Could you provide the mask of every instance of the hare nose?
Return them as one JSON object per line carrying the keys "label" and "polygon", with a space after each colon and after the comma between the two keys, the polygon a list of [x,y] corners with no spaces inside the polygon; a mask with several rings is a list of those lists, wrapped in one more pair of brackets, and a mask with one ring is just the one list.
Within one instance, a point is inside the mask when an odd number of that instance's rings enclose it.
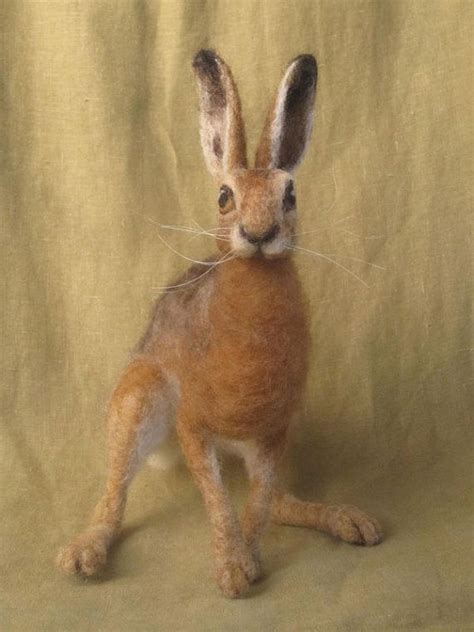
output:
{"label": "hare nose", "polygon": [[241,236],[246,239],[249,243],[254,244],[265,243],[272,240],[278,233],[281,227],[277,224],[273,224],[267,231],[260,235],[253,233],[248,233],[244,227],[240,224],[239,231]]}

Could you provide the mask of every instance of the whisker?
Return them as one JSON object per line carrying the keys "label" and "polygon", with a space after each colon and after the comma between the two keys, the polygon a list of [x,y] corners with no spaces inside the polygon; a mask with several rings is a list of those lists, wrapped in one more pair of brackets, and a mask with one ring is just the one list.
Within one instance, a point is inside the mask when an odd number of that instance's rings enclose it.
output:
{"label": "whisker", "polygon": [[[203,228],[194,218],[192,221],[201,231],[196,233],[189,241],[191,241],[197,237],[201,235],[205,235],[214,237],[220,241],[225,241],[230,242],[229,236],[229,232],[227,229],[223,229],[219,227],[208,229]],[[224,237],[225,234],[228,237]]]}
{"label": "whisker", "polygon": [[230,229],[226,228],[217,227],[209,228],[204,228],[194,219],[192,219],[192,221],[197,227],[197,228],[205,234],[228,234]]}
{"label": "whisker", "polygon": [[207,230],[203,229],[199,231],[191,227],[186,226],[176,225],[162,224],[151,218],[146,216],[143,216],[146,220],[161,228],[168,230],[172,230],[182,232],[189,232],[194,234],[197,236],[202,234],[207,235],[214,236],[218,233],[221,229],[223,235],[225,229],[216,228]]}
{"label": "whisker", "polygon": [[212,263],[193,259],[181,253],[177,250],[162,237],[158,231],[157,235],[162,242],[170,251],[184,259],[193,263],[199,264],[207,266],[211,266],[214,264]]}
{"label": "whisker", "polygon": [[230,239],[205,232],[201,232],[194,235],[188,240],[188,243],[200,236],[207,236],[215,238],[218,241],[224,241],[229,243]]}
{"label": "whisker", "polygon": [[326,212],[331,212],[335,205],[337,200],[338,188],[335,172],[335,166],[334,163],[331,167],[331,171],[334,187],[334,194],[333,201],[329,208]]}
{"label": "whisker", "polygon": [[374,235],[366,236],[360,235],[351,231],[347,229],[341,229],[341,231],[346,233],[350,235],[361,239],[367,240],[380,239],[384,237],[381,235]]}
{"label": "whisker", "polygon": [[169,225],[156,223],[158,226],[162,228],[167,230],[171,230],[183,232],[189,232],[197,234],[199,234],[198,231],[190,227],[174,225]]}
{"label": "whisker", "polygon": [[[218,240],[219,241],[225,241],[229,242],[231,240],[228,238],[224,237],[217,233],[213,233],[209,232],[202,230],[204,231],[198,232],[189,239],[189,241],[191,241],[198,237],[203,235],[212,237]],[[224,234],[223,232],[222,235]]]}
{"label": "whisker", "polygon": [[[354,217],[354,213],[349,215],[345,216],[328,225],[324,224],[318,228],[306,231],[299,232],[294,234],[294,236],[299,236],[318,232],[323,231],[329,230],[335,226],[353,217]],[[345,229],[340,229],[343,230]]]}
{"label": "whisker", "polygon": [[214,228],[203,229],[210,233],[222,233],[227,232],[230,230],[227,228],[214,227]]}
{"label": "whisker", "polygon": [[160,291],[169,292],[176,291],[182,288],[190,285],[198,281],[203,277],[209,273],[219,265],[227,262],[231,260],[236,258],[232,251],[230,251],[217,261],[210,264],[213,267],[210,267],[201,274],[194,278],[182,283],[174,285],[169,286],[162,286],[154,287],[151,289]]}
{"label": "whisker", "polygon": [[315,255],[328,261],[332,263],[346,272],[362,283],[365,287],[369,288],[369,285],[360,277],[352,271],[341,264],[327,255],[311,250],[297,246],[287,246],[288,249],[302,252]]}
{"label": "whisker", "polygon": [[386,268],[377,264],[372,263],[352,256],[337,254],[333,255],[330,256],[332,256],[349,259],[381,270],[385,270]]}
{"label": "whisker", "polygon": [[217,227],[211,228],[210,229],[206,229],[199,224],[194,218],[191,218],[191,220],[199,230],[203,231],[207,231],[206,230],[210,232],[212,231],[221,230]]}
{"label": "whisker", "polygon": [[[327,254],[326,256],[344,258],[352,260],[381,270],[385,270],[386,268],[380,265],[369,262],[359,258],[347,255],[332,253],[331,254]],[[316,253],[316,251],[312,251],[309,249],[305,249],[305,251],[312,252],[316,254],[320,254],[321,253]],[[295,248],[300,248],[296,246],[295,246]]]}
{"label": "whisker", "polygon": [[194,235],[190,238],[189,242],[199,236],[210,236],[215,238],[220,241],[230,241],[230,240],[220,236],[216,233],[209,232],[204,230],[198,231],[190,227],[173,225],[160,224],[155,222],[158,226],[164,229],[168,230],[172,230],[182,232],[192,233]]}
{"label": "whisker", "polygon": [[172,230],[182,232],[189,232],[196,233],[199,232],[190,227],[184,226],[174,225],[162,224],[157,221],[149,216],[144,215],[140,217],[142,217],[147,221],[160,228],[168,230]]}
{"label": "whisker", "polygon": [[162,228],[179,231],[190,232],[197,234],[213,234],[211,235],[218,234],[221,230],[223,234],[226,229],[216,228],[209,229],[205,229],[201,227],[196,223],[200,230],[190,227],[186,226],[174,225],[161,224],[157,224]]}

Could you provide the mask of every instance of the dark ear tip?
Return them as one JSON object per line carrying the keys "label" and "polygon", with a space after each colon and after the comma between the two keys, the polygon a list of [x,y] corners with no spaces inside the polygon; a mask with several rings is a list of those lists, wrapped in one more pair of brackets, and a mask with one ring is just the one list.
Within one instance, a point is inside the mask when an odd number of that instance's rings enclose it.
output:
{"label": "dark ear tip", "polygon": [[299,67],[300,71],[317,77],[317,62],[315,57],[311,54],[301,54],[294,59],[292,63],[297,62]]}
{"label": "dark ear tip", "polygon": [[200,49],[196,54],[193,59],[193,68],[200,72],[212,72],[217,70],[218,66],[218,57],[214,50],[210,49]]}

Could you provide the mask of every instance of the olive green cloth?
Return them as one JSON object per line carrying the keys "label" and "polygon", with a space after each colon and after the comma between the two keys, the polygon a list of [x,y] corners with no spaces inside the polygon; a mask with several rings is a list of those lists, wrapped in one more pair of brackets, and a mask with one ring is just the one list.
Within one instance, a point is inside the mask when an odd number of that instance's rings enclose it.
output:
{"label": "olive green cloth", "polygon": [[[4,1],[0,7],[1,365],[3,427],[1,437],[0,628],[5,631],[266,630],[472,630],[473,545],[472,516],[472,241],[471,236],[473,3],[453,0],[347,1],[262,0],[258,1]],[[201,47],[215,47],[232,67],[241,92],[252,154],[267,110],[288,60],[305,51],[317,55],[320,73],[313,139],[296,179],[302,246],[334,257],[338,265],[309,254],[297,254],[311,303],[315,357],[288,473],[290,487],[303,497],[355,503],[380,519],[387,539],[374,549],[351,547],[314,531],[272,526],[263,542],[266,576],[244,600],[225,601],[212,581],[209,527],[201,500],[184,467],[165,475],[145,467],[131,490],[122,539],[100,581],[62,578],[52,566],[57,548],[83,527],[99,494],[105,473],[104,407],[131,348],[146,325],[150,306],[164,284],[188,265],[160,240],[193,259],[212,253],[214,240],[162,228],[158,224],[212,227],[217,195],[201,156],[192,56]],[[231,466],[229,477],[235,498],[243,501],[244,477]]]}

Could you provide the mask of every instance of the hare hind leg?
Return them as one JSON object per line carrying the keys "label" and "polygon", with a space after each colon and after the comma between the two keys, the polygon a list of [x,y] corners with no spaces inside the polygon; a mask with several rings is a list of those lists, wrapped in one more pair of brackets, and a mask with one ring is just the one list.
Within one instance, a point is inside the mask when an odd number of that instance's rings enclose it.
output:
{"label": "hare hind leg", "polygon": [[271,517],[273,522],[284,525],[314,528],[320,530],[349,543],[370,546],[380,543],[383,537],[379,523],[375,519],[368,516],[356,507],[346,505],[306,502],[275,488],[273,495],[271,511]]}
{"label": "hare hind leg", "polygon": [[105,493],[97,505],[88,527],[67,546],[60,550],[57,559],[58,568],[68,574],[94,575],[106,562],[107,552],[120,529],[126,502],[127,489],[142,462],[161,441],[165,439],[174,420],[176,400],[176,391],[165,378],[157,365],[143,360],[136,360],[129,365],[113,394],[109,407],[107,420],[108,440],[108,467]]}

